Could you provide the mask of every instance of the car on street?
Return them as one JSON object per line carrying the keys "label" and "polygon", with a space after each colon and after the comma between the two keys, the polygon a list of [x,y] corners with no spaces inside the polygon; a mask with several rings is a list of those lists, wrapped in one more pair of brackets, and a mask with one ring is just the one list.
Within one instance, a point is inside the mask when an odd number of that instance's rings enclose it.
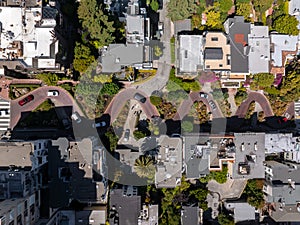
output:
{"label": "car on street", "polygon": [[216,105],[215,104],[211,99],[209,102],[209,104],[212,110],[215,110],[216,109]]}
{"label": "car on street", "polygon": [[18,102],[20,106],[22,106],[31,101],[34,100],[34,96],[32,95],[30,95],[26,97]]}
{"label": "car on street", "polygon": [[284,115],[284,117],[286,117],[288,119],[292,118],[291,117],[291,115],[290,114],[286,112]]}
{"label": "car on street", "polygon": [[93,123],[92,126],[94,128],[105,127],[106,126],[106,122],[104,121],[102,121],[98,123]]}
{"label": "car on street", "polygon": [[126,129],[124,135],[124,140],[123,138],[124,142],[127,142],[129,140],[130,130],[131,129]]}
{"label": "car on street", "polygon": [[141,103],[145,103],[146,101],[146,97],[145,97],[142,95],[138,93],[137,92],[134,96],[134,99],[140,101]]}
{"label": "car on street", "polygon": [[208,98],[208,94],[206,93],[200,92],[200,97],[208,99],[206,98]]}
{"label": "car on street", "polygon": [[56,90],[50,90],[47,92],[47,96],[50,97],[54,97],[59,95],[59,92]]}
{"label": "car on street", "polygon": [[75,121],[76,123],[80,123],[81,121],[81,119],[78,113],[79,112],[75,112],[71,115],[71,119]]}

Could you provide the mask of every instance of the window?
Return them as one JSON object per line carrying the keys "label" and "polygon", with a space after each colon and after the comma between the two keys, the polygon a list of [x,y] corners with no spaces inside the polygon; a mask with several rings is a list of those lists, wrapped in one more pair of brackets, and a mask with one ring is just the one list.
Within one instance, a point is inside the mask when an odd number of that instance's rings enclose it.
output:
{"label": "window", "polygon": [[219,67],[222,68],[223,66],[223,64],[219,64]]}
{"label": "window", "polygon": [[188,56],[188,51],[186,49],[185,51],[184,55],[185,53],[185,58],[189,57]]}
{"label": "window", "polygon": [[206,65],[206,68],[209,69],[210,67],[210,65]]}
{"label": "window", "polygon": [[41,149],[41,143],[39,143],[39,149]]}
{"label": "window", "polygon": [[218,37],[213,37],[212,36],[211,41],[218,41]]}

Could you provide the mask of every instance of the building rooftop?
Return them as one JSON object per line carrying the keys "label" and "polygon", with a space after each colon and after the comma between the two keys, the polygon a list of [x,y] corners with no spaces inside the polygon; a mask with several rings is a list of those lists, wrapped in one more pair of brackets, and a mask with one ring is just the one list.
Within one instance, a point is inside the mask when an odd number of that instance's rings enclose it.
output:
{"label": "building rooftop", "polygon": [[103,49],[101,57],[102,68],[102,72],[105,73],[112,73],[119,72],[124,68],[127,66],[134,66],[134,64],[139,64],[143,63],[143,46],[138,45],[134,44],[126,44],[128,45],[120,44],[110,44],[107,49]]}
{"label": "building rooftop", "polygon": [[199,223],[199,207],[197,206],[183,206],[181,212],[181,224],[184,225],[198,225]]}
{"label": "building rooftop", "polygon": [[298,205],[296,204],[292,205],[288,205],[282,206],[282,204],[280,203],[275,203],[274,211],[272,211],[270,215],[273,220],[278,223],[283,222],[296,222],[296,223],[300,221],[300,208],[296,206]]}
{"label": "building rooftop", "polygon": [[265,178],[264,167],[263,163],[265,159],[265,150],[264,152],[265,144],[265,133],[234,133],[234,142],[236,147],[235,160],[232,166],[232,179],[243,178],[254,179]]}
{"label": "building rooftop", "polygon": [[143,43],[144,41],[144,33],[145,29],[144,24],[145,24],[145,20],[143,15],[126,15],[126,39],[127,43]]}
{"label": "building rooftop", "polygon": [[205,35],[205,48],[204,52],[205,52],[204,58],[205,64],[205,69],[214,71],[215,70],[219,71],[220,70],[230,70],[231,68],[230,45],[227,38],[223,32],[207,32]]}
{"label": "building rooftop", "polygon": [[13,165],[17,167],[32,167],[31,155],[33,154],[33,147],[31,143],[29,142],[0,142],[0,167],[8,167],[11,165]]}
{"label": "building rooftop", "polygon": [[177,35],[179,33],[183,31],[191,31],[192,29],[191,21],[190,19],[186,19],[184,20],[179,20],[174,22],[175,34]]}
{"label": "building rooftop", "polygon": [[208,142],[209,138],[208,137],[190,136],[185,136],[184,139],[184,161],[186,169],[185,174],[186,172],[186,178],[189,179],[195,179],[201,177],[201,175],[205,175],[209,174],[210,160],[210,146]]}
{"label": "building rooftop", "polygon": [[[281,163],[274,161],[266,161],[265,163],[266,167],[271,168],[272,170],[271,179],[270,181],[278,183],[278,181],[281,183],[287,184],[289,183],[289,179],[296,182],[296,183],[300,183],[300,179],[299,174],[300,168],[299,164],[289,163]],[[268,178],[268,177],[269,176],[265,177]]]}
{"label": "building rooftop", "polygon": [[157,158],[156,170],[155,177],[155,183],[157,188],[173,188],[181,184],[182,170],[182,138],[171,138],[165,135],[161,135],[157,141],[159,146],[159,150]]}
{"label": "building rooftop", "polygon": [[255,207],[254,207],[250,205],[246,202],[226,202],[225,205],[226,209],[235,211],[234,212],[234,222],[236,223],[244,221],[250,221],[255,220]]}
{"label": "building rooftop", "polygon": [[230,41],[231,49],[231,72],[234,73],[248,73],[249,71],[249,56],[248,58],[249,50],[248,36],[250,33],[250,23],[245,23],[244,21],[244,17],[242,16],[236,16],[233,18],[229,18],[225,21],[224,26],[226,32]]}
{"label": "building rooftop", "polygon": [[297,46],[298,36],[292,36],[281,34],[272,34],[270,35],[271,39],[272,47],[271,57],[273,66],[277,67],[281,67],[284,66],[283,57],[283,51],[295,51],[297,50]]}
{"label": "building rooftop", "polygon": [[179,73],[190,73],[191,75],[195,75],[203,66],[203,53],[202,48],[203,36],[201,35],[180,35],[179,38],[178,61],[179,59]]}
{"label": "building rooftop", "polygon": [[290,0],[289,3],[289,14],[295,16],[299,22],[298,27],[299,30],[300,28],[300,2],[297,0]]}
{"label": "building rooftop", "polygon": [[267,154],[283,152],[284,151],[293,151],[294,149],[294,144],[292,143],[293,139],[292,133],[271,133],[267,134],[266,132],[265,137],[265,151]]}
{"label": "building rooftop", "polygon": [[268,26],[256,26],[252,24],[251,23],[251,28],[250,33],[248,36],[248,40],[250,48],[249,57],[249,72],[253,74],[258,73],[268,73],[270,69],[270,42],[269,31]]}

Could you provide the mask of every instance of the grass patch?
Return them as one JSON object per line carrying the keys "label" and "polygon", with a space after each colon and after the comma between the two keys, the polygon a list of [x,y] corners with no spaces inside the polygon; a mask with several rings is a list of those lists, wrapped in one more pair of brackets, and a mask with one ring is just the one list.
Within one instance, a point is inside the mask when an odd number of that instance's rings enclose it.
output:
{"label": "grass patch", "polygon": [[171,63],[174,64],[175,62],[175,37],[173,36],[170,40],[170,44],[171,58]]}
{"label": "grass patch", "polygon": [[18,127],[39,128],[43,127],[54,128],[61,128],[63,127],[59,120],[55,111],[55,109],[54,104],[49,100],[47,100],[30,113],[23,119],[19,122]]}
{"label": "grass patch", "polygon": [[40,87],[40,85],[36,84],[13,84],[9,86],[9,95],[10,99],[14,100],[15,99],[25,95],[30,92]]}

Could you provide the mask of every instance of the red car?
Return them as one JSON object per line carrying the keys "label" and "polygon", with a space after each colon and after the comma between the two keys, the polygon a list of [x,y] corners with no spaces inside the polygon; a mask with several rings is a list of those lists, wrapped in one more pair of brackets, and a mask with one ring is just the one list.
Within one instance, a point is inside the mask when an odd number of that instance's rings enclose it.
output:
{"label": "red car", "polygon": [[20,106],[22,106],[31,101],[35,98],[34,97],[33,95],[30,95],[26,97],[18,102]]}

